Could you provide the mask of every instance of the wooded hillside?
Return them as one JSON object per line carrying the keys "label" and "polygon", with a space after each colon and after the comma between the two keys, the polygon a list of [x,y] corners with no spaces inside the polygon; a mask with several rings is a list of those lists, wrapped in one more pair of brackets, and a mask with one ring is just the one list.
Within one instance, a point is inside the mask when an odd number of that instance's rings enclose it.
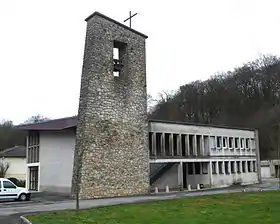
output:
{"label": "wooded hillside", "polygon": [[150,113],[150,118],[166,120],[181,121],[200,123],[226,125],[255,128],[259,129],[261,153],[261,158],[275,158],[277,155],[276,151],[277,147],[277,124],[280,120],[280,58],[276,56],[263,56],[256,60],[248,63],[240,67],[228,72],[218,74],[205,81],[197,81],[181,86],[178,91],[171,95],[167,94],[162,97]]}

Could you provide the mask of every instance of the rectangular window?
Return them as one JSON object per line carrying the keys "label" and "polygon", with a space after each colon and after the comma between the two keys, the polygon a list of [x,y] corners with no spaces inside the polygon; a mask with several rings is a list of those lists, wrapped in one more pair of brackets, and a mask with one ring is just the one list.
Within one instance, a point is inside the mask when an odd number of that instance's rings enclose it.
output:
{"label": "rectangular window", "polygon": [[240,145],[239,147],[239,138],[237,137],[234,138],[235,144],[235,149],[239,149]]}
{"label": "rectangular window", "polygon": [[251,161],[247,161],[247,168],[248,172],[252,172],[251,167]]}
{"label": "rectangular window", "polygon": [[156,135],[156,153],[159,157],[161,155],[162,145],[161,139],[162,133],[155,133]]}
{"label": "rectangular window", "polygon": [[223,137],[219,136],[218,135],[216,144],[218,149],[222,148],[221,147],[222,142],[222,138]]}
{"label": "rectangular window", "polygon": [[189,135],[189,145],[190,149],[189,147],[190,152],[190,155],[193,156],[194,156],[194,135]]}
{"label": "rectangular window", "polygon": [[251,147],[252,149],[256,149],[256,146],[255,139],[252,138],[251,141]]}
{"label": "rectangular window", "polygon": [[215,141],[215,136],[210,136],[210,145],[211,149],[215,149],[216,146]]}
{"label": "rectangular window", "polygon": [[149,148],[150,156],[154,156],[154,155],[152,151],[152,139],[153,133],[151,132],[149,132]]}
{"label": "rectangular window", "polygon": [[172,134],[168,133],[163,134],[166,136],[164,136],[165,140],[165,155],[167,156],[171,155],[170,142],[170,135]]}
{"label": "rectangular window", "polygon": [[244,138],[241,138],[241,149],[244,149]]}
{"label": "rectangular window", "polygon": [[242,173],[245,173],[246,171],[246,161],[242,161]]}
{"label": "rectangular window", "polygon": [[197,155],[202,155],[201,149],[202,147],[201,146],[202,136],[200,135],[196,135],[196,143],[197,147],[196,145],[197,151]]}
{"label": "rectangular window", "polygon": [[182,134],[181,137],[181,144],[182,156],[186,156],[186,135]]}
{"label": "rectangular window", "polygon": [[202,162],[202,174],[208,174],[208,163],[204,162]]}
{"label": "rectangular window", "polygon": [[113,73],[114,77],[119,77],[123,67],[124,67],[125,56],[126,50],[126,44],[118,41],[114,41],[113,46]]}
{"label": "rectangular window", "polygon": [[249,143],[250,139],[246,138],[245,143],[246,150],[247,149],[249,149],[250,148],[250,144]]}
{"label": "rectangular window", "polygon": [[28,140],[27,153],[28,158],[27,159],[28,163],[38,163],[39,161],[39,133],[37,132],[30,132],[28,136]]}
{"label": "rectangular window", "polygon": [[16,186],[12,183],[9,181],[3,181],[3,188],[6,189],[16,189]]}
{"label": "rectangular window", "polygon": [[201,174],[201,164],[202,163],[198,162],[193,163],[195,164],[195,174],[197,175]]}
{"label": "rectangular window", "polygon": [[223,148],[227,148],[227,137],[223,137]]}
{"label": "rectangular window", "polygon": [[235,174],[235,162],[233,161],[230,162],[231,166],[231,173],[234,174]]}
{"label": "rectangular window", "polygon": [[253,172],[257,172],[256,165],[256,161],[253,161]]}
{"label": "rectangular window", "polygon": [[209,138],[210,140],[209,136],[203,136],[204,150],[201,151],[203,151],[203,155],[206,156],[210,155],[210,147]]}
{"label": "rectangular window", "polygon": [[232,149],[233,147],[233,137],[229,137],[229,148]]}
{"label": "rectangular window", "polygon": [[225,161],[225,174],[227,174],[228,176],[229,172],[229,162],[227,161]]}
{"label": "rectangular window", "polygon": [[188,165],[188,173],[189,175],[193,175],[194,173],[193,167],[193,163],[191,162],[192,163],[187,163]]}
{"label": "rectangular window", "polygon": [[212,174],[217,174],[216,166],[216,162],[212,162]]}
{"label": "rectangular window", "polygon": [[223,174],[223,162],[218,162],[219,174]]}
{"label": "rectangular window", "polygon": [[237,173],[241,173],[240,165],[240,161],[238,161],[236,162],[237,168]]}
{"label": "rectangular window", "polygon": [[178,148],[178,142],[179,134],[173,134],[173,152],[174,156],[175,156],[179,155]]}

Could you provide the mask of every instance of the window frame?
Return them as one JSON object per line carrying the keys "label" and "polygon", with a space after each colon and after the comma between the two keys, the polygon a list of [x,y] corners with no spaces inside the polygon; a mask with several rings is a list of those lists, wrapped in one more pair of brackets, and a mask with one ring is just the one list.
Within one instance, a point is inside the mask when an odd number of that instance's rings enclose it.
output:
{"label": "window frame", "polygon": [[[222,136],[217,136],[216,139],[216,145],[217,149],[222,149]],[[220,143],[220,144],[219,145],[219,143]]]}
{"label": "window frame", "polygon": [[[1,181],[3,182],[3,189],[16,189],[17,187],[15,184],[10,181],[6,180]],[[5,184],[4,186],[5,182],[11,184],[13,187],[14,188],[8,187],[9,188],[5,187]]]}

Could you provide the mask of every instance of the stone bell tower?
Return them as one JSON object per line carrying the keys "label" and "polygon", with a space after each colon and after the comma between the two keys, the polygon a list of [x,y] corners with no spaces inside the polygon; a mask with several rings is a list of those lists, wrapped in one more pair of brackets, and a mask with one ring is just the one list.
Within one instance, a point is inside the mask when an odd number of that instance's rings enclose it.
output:
{"label": "stone bell tower", "polygon": [[146,86],[146,72],[145,39],[148,37],[102,14],[95,12],[86,19],[87,27],[81,84],[74,165],[73,176],[73,192],[78,189],[75,188],[77,181],[79,184],[80,198],[133,195],[147,193],[149,189],[149,164],[148,141],[147,105]]}

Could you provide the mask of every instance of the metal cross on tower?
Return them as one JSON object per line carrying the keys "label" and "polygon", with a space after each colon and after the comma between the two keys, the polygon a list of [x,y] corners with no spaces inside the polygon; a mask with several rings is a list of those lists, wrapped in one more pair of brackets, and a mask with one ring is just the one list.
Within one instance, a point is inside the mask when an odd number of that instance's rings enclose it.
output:
{"label": "metal cross on tower", "polygon": [[129,26],[131,29],[131,21],[132,17],[136,16],[138,14],[136,13],[133,15],[131,15],[131,11],[129,11],[129,17],[123,21],[126,22],[128,19],[129,21]]}

